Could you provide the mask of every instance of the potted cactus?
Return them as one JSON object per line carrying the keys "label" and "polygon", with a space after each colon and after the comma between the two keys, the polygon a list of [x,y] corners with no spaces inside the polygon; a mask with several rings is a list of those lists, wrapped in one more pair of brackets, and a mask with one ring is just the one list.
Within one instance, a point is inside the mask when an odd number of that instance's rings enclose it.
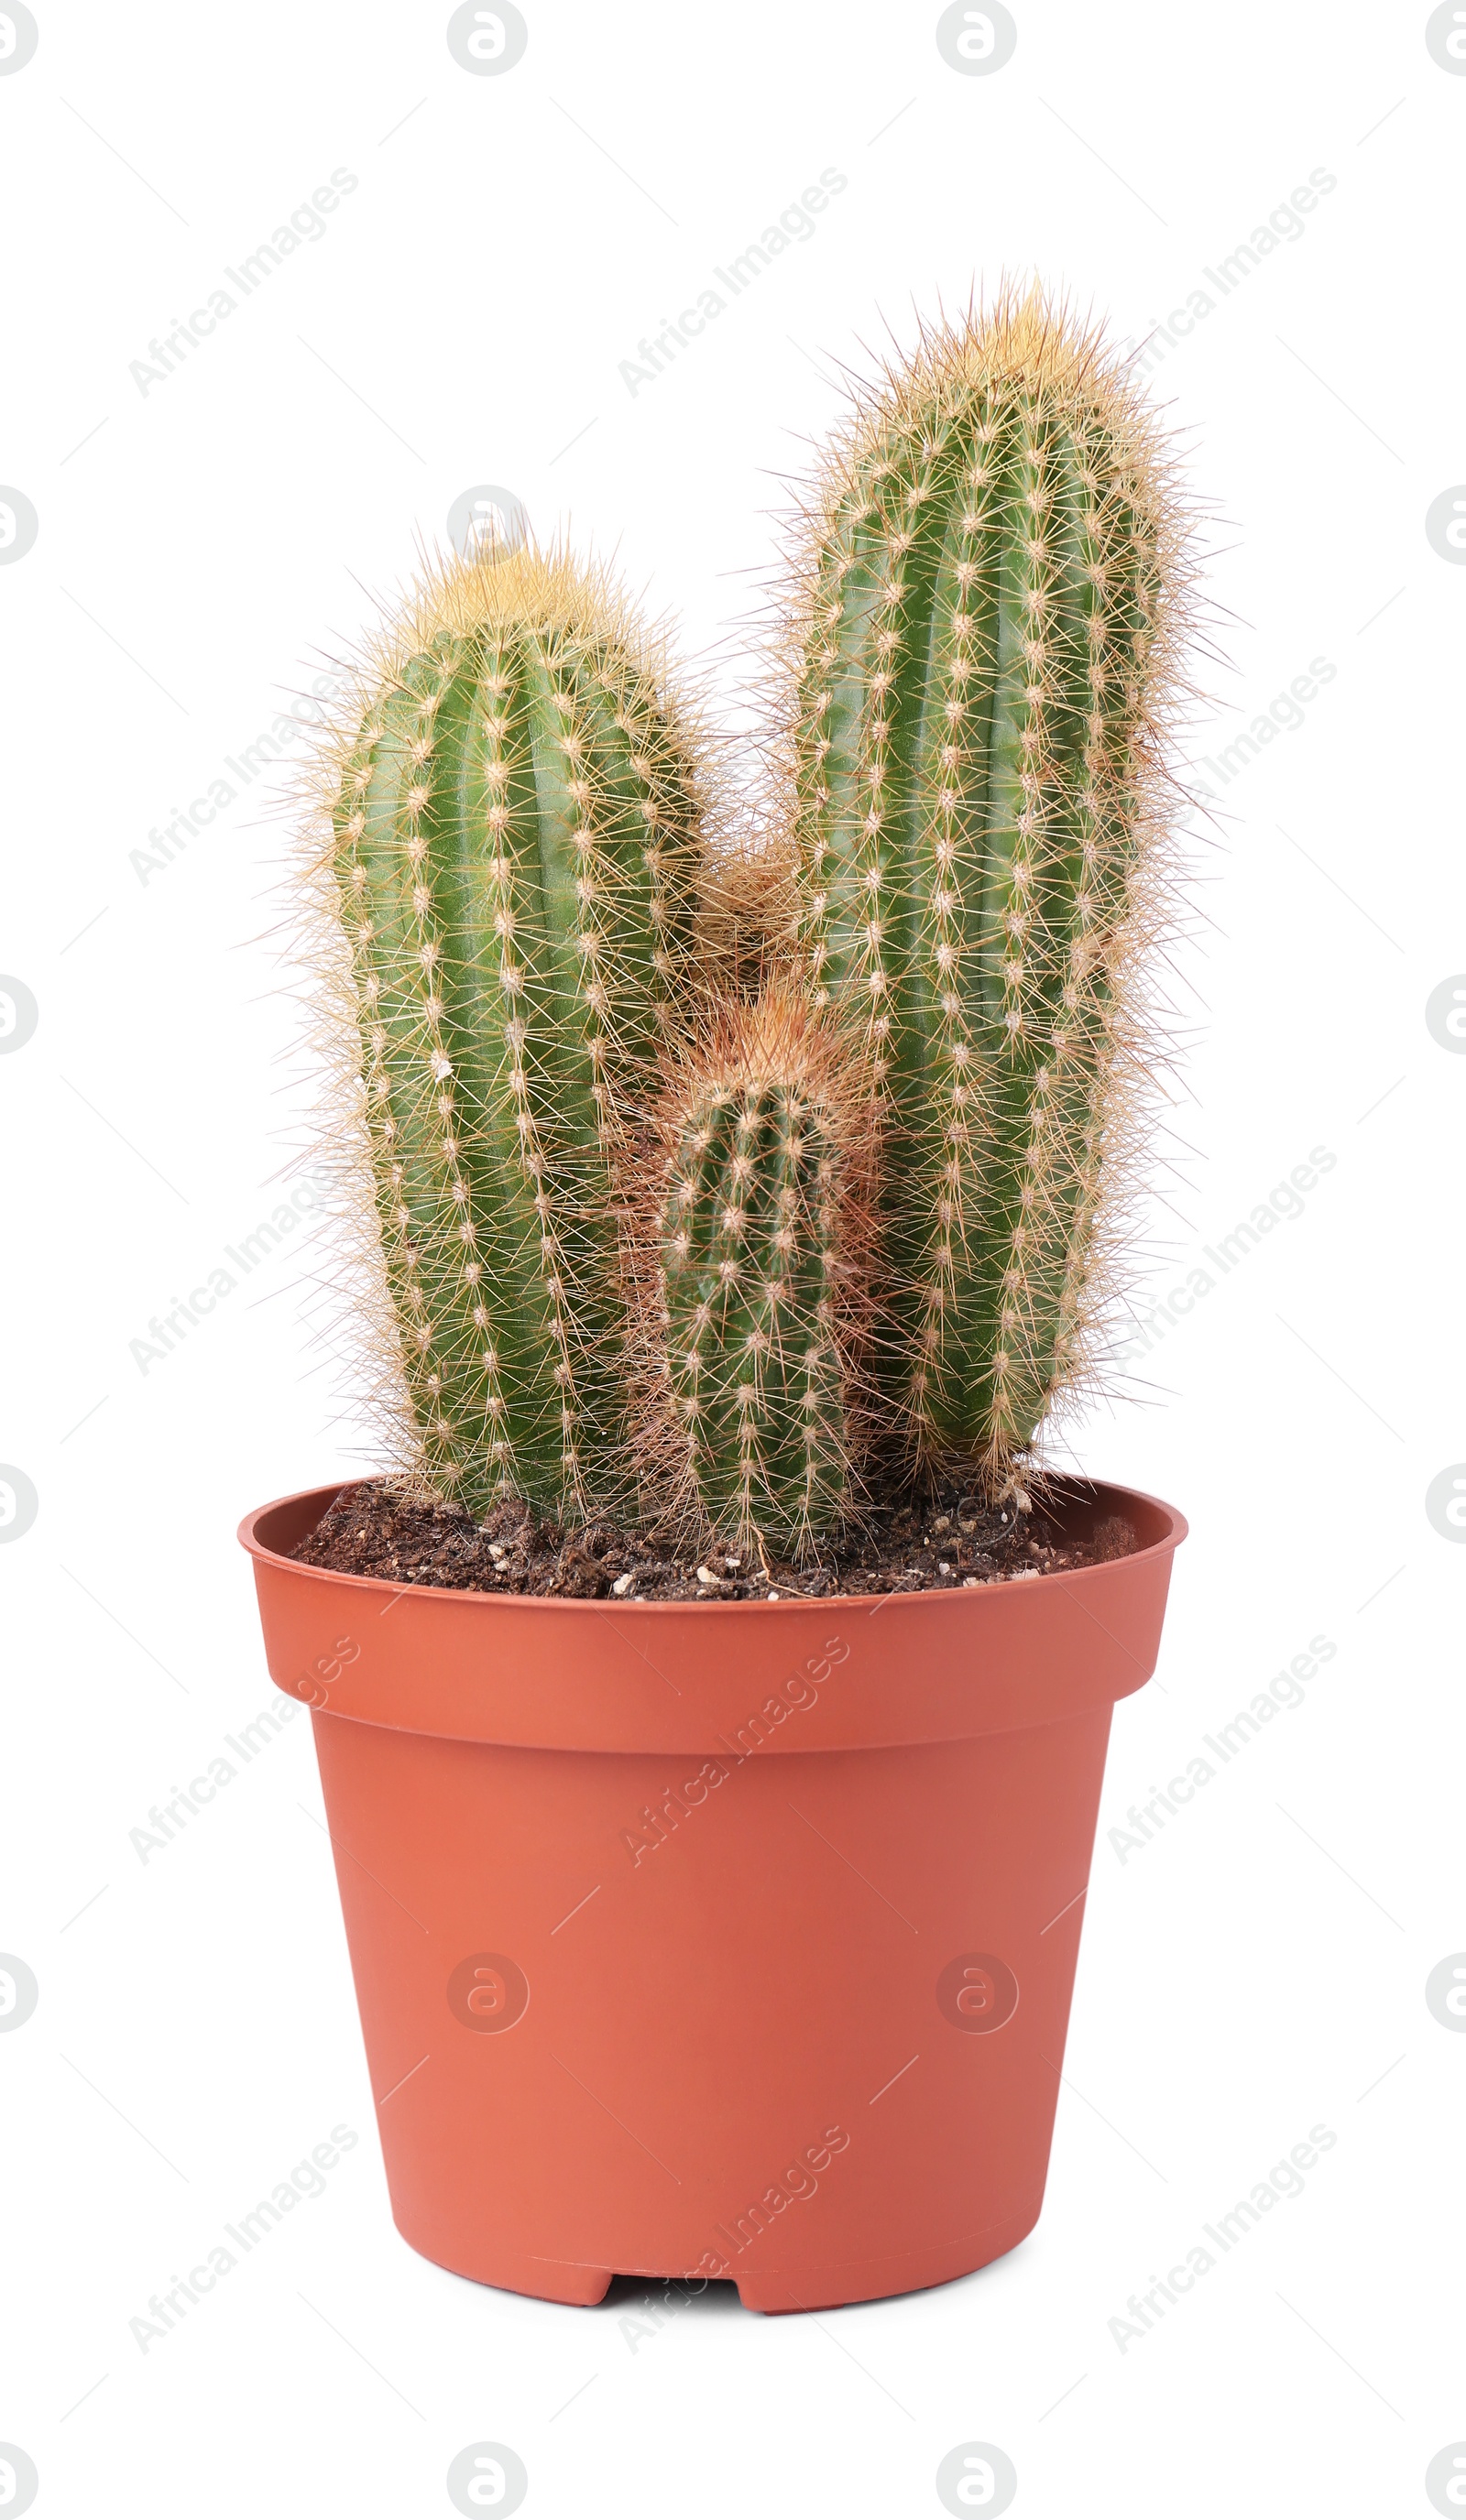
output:
{"label": "potted cactus", "polygon": [[[1185,552],[1164,444],[1103,339],[1032,292],[926,335],[912,363],[861,396],[804,501],[787,581],[760,847],[738,842],[710,735],[607,576],[563,552],[488,545],[437,566],[374,650],[320,779],[307,948],[338,1057],[332,1114],[357,1315],[379,1371],[382,1481],[277,1501],[245,1521],[273,1679],[310,1707],[395,2221],[414,2247],[467,2276],[568,2303],[600,2300],[615,2273],[736,2281],[744,2303],[772,2312],[872,2298],[966,2273],[1015,2245],[1039,2213],[1112,1707],[1153,1671],[1179,1516],[1153,1499],[1044,1470],[1039,1431],[1100,1360],[1110,1264],[1150,1082],[1142,987],[1164,899],[1168,720]],[[382,1515],[438,1552],[368,1550]],[[550,1533],[552,1580],[530,1587],[531,1535]]]}

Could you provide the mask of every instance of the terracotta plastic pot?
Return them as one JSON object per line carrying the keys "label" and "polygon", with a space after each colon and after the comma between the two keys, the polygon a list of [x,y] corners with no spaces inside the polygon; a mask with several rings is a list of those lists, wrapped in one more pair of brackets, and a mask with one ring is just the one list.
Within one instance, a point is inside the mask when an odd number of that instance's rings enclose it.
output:
{"label": "terracotta plastic pot", "polygon": [[734,2278],[745,2305],[766,2312],[828,2306],[932,2285],[979,2268],[1024,2238],[1040,2212],[1112,1707],[1153,1672],[1180,1515],[1130,1490],[1072,1488],[1063,1514],[1074,1533],[1120,1512],[1137,1529],[1139,1553],[1077,1572],[943,1594],[810,1601],[645,1605],[460,1594],[336,1575],[286,1558],[338,1493],[326,1487],[270,1505],[245,1520],[272,1679],[312,1707],[316,1745],[393,2213],[410,2245],[461,2275],[564,2303],[596,2303],[615,2275]]}

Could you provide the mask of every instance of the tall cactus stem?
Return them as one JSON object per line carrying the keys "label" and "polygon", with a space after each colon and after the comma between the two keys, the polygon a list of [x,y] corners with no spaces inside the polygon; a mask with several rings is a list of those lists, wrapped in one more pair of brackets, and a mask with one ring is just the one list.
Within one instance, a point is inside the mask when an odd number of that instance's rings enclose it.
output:
{"label": "tall cactus stem", "polygon": [[789,715],[807,963],[816,1003],[832,1007],[869,1056],[891,1135],[882,1222],[894,1331],[885,1348],[884,1392],[919,1459],[972,1463],[998,1489],[1092,1353],[1103,1315],[1105,1227],[1120,1195],[1129,1096],[1142,1092],[1131,972],[1163,900],[1164,741],[1174,697],[1173,655],[1186,570],[1179,506],[1158,434],[1117,357],[1035,291],[923,336],[916,358],[862,399],[816,485],[802,526]]}
{"label": "tall cactus stem", "polygon": [[581,1515],[622,1490],[626,1433],[617,1210],[618,1162],[650,1094],[656,1058],[695,994],[693,937],[702,862],[703,752],[693,722],[666,698],[663,658],[603,571],[552,552],[480,550],[437,568],[368,663],[356,714],[335,760],[328,864],[346,939],[378,1230],[421,1466],[435,1489],[480,1513],[502,1493]]}

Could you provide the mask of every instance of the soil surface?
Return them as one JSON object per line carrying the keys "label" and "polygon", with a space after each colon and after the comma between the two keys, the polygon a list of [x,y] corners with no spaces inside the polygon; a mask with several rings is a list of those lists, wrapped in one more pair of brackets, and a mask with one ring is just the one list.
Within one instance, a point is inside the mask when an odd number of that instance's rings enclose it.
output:
{"label": "soil surface", "polygon": [[876,1505],[867,1529],[829,1551],[821,1563],[798,1568],[715,1548],[699,1557],[663,1534],[626,1532],[607,1523],[573,1530],[538,1515],[521,1502],[503,1502],[479,1526],[458,1507],[425,1502],[386,1478],[345,1487],[316,1528],[290,1552],[299,1562],[343,1573],[437,1588],[529,1596],[659,1601],[768,1599],[955,1590],[1071,1570],[1133,1553],[1138,1544],[1132,1525],[1116,1515],[1100,1521],[1088,1539],[1074,1540],[1037,1498],[1030,1507],[988,1507],[962,1493]]}

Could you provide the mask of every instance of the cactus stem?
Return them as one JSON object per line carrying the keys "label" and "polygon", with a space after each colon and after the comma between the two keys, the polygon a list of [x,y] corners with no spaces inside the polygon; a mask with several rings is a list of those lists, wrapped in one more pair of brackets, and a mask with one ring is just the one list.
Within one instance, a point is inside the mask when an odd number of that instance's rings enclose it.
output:
{"label": "cactus stem", "polygon": [[914,358],[855,394],[848,423],[813,484],[793,529],[798,600],[785,614],[778,724],[793,777],[809,988],[862,1045],[883,1104],[891,1153],[881,1220],[895,1332],[885,1348],[884,1393],[920,1461],[968,1462],[1001,1484],[1056,1401],[1077,1388],[1094,1363],[1135,1120],[1156,1064],[1138,973],[1169,915],[1165,742],[1176,705],[1190,574],[1185,511],[1157,428],[1102,335],[1033,290],[922,333]]}
{"label": "cactus stem", "polygon": [[638,1311],[644,1479],[662,1517],[678,1517],[691,1534],[765,1549],[771,1544],[804,1556],[859,1515],[861,1456],[869,1441],[863,1368],[871,1332],[868,1259],[875,1153],[868,1074],[796,986],[773,983],[756,1005],[724,1007],[705,1035],[672,1065],[653,1121],[646,1165],[654,1194],[637,1202],[633,1220],[634,1289]]}
{"label": "cactus stem", "polygon": [[324,1118],[342,1157],[343,1204],[354,1208],[353,1277],[376,1284],[366,1307],[396,1460],[477,1511],[507,1492],[556,1511],[606,1508],[626,1487],[617,1176],[664,1043],[699,989],[694,953],[710,755],[696,706],[668,692],[663,641],[640,627],[604,568],[532,548],[429,562],[424,580],[360,659],[350,698],[313,770],[315,846],[304,888],[310,914],[342,922],[349,964],[333,963],[325,995],[336,1091]]}

